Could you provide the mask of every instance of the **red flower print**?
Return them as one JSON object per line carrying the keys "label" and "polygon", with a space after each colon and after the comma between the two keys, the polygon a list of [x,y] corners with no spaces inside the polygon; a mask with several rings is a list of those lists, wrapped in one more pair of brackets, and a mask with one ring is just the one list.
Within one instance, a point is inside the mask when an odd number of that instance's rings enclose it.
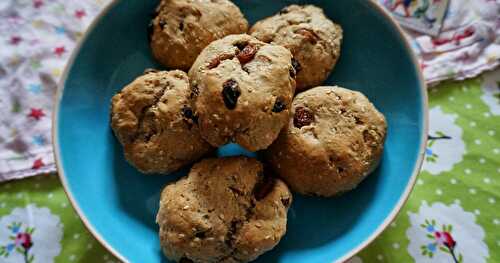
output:
{"label": "red flower print", "polygon": [[59,56],[63,56],[61,55],[66,52],[65,47],[63,46],[58,46],[60,47],[56,47],[54,50],[54,53]]}
{"label": "red flower print", "polygon": [[38,169],[44,166],[45,165],[42,160],[43,159],[39,158],[35,160],[32,166],[32,169]]}
{"label": "red flower print", "polygon": [[18,246],[20,244],[21,246],[27,250],[31,248],[33,244],[31,240],[31,235],[27,233],[18,233],[15,240],[15,242]]}
{"label": "red flower print", "polygon": [[10,40],[10,44],[15,45],[19,44],[22,40],[23,39],[19,36],[12,36]]}
{"label": "red flower print", "polygon": [[43,4],[43,0],[34,0],[33,2],[33,6],[36,8],[40,8]]}
{"label": "red flower print", "polygon": [[76,10],[74,15],[75,15],[76,18],[80,19],[86,15],[86,12],[82,9],[78,9],[80,10]]}
{"label": "red flower print", "polygon": [[443,237],[444,235],[445,242],[444,244],[448,247],[452,249],[455,247],[456,243],[454,239],[453,238],[450,233],[446,232],[443,232]]}
{"label": "red flower print", "polygon": [[37,120],[41,120],[39,119],[45,116],[45,114],[42,109],[32,108],[31,107],[31,111],[29,115],[28,113],[28,117],[31,117]]}

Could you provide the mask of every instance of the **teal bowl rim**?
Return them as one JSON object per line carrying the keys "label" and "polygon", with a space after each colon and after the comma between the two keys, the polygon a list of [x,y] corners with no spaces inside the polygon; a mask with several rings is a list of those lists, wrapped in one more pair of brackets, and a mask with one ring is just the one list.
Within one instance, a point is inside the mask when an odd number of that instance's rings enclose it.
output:
{"label": "teal bowl rim", "polygon": [[[411,56],[413,64],[418,75],[420,91],[422,95],[423,122],[421,133],[419,155],[414,167],[412,174],[404,192],[391,212],[371,235],[365,240],[340,258],[335,262],[345,262],[354,256],[377,238],[389,225],[395,218],[408,199],[411,192],[414,186],[422,165],[425,152],[425,147],[427,143],[428,125],[428,98],[426,85],[417,59],[404,35],[404,32],[400,25],[395,21],[387,11],[372,0],[367,0],[372,8],[384,16],[387,20],[396,30],[406,49]],[[79,52],[82,45],[90,34],[101,20],[114,6],[118,4],[121,0],[112,0],[94,19],[74,49],[65,67],[57,89],[52,117],[52,140],[54,151],[55,163],[57,168],[57,172],[67,196],[70,202],[85,226],[101,245],[122,262],[129,262],[126,258],[113,248],[95,229],[91,222],[88,220],[71,193],[62,163],[59,143],[58,138],[58,130],[57,126],[59,113],[60,104],[68,75],[74,63],[75,58]]]}

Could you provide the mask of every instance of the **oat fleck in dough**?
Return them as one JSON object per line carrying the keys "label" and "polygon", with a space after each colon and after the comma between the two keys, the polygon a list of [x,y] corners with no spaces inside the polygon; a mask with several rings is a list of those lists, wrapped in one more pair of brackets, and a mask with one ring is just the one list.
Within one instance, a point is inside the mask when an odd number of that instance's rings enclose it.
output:
{"label": "oat fleck in dough", "polygon": [[197,120],[193,112],[190,97],[189,81],[186,73],[176,70],[174,71],[151,71],[137,78],[112,98],[111,117],[111,126],[116,136],[123,146],[126,159],[140,171],[146,173],[168,173],[174,171],[187,164],[196,160],[212,149],[201,137],[196,124]]}
{"label": "oat fleck in dough", "polygon": [[260,21],[255,24],[249,31],[251,35],[262,41],[283,46],[289,49],[292,53],[300,69],[297,73],[297,91],[301,91],[311,87],[320,85],[325,81],[335,65],[340,55],[340,50],[342,39],[342,30],[340,26],[334,23],[326,17],[322,9],[318,7],[311,5],[300,6],[296,5],[291,5],[281,10],[278,14]]}
{"label": "oat fleck in dough", "polygon": [[278,138],[266,152],[265,155],[275,171],[286,181],[292,190],[305,194],[324,196],[332,196],[353,189],[369,174],[376,168],[381,157],[387,128],[385,118],[364,95],[358,92],[338,87],[317,87],[296,95],[292,105],[292,115],[286,129],[284,129]]}
{"label": "oat fleck in dough", "polygon": [[204,49],[191,68],[189,75],[195,99],[195,110],[199,117],[200,134],[213,146],[219,146],[234,141],[250,151],[254,151],[266,148],[275,140],[281,129],[287,122],[289,118],[289,110],[295,88],[295,70],[293,66],[291,53],[283,47],[264,43],[248,35],[241,34],[228,36],[212,43]]}
{"label": "oat fleck in dough", "polygon": [[192,64],[203,48],[213,41],[228,35],[245,33],[248,28],[248,23],[237,6],[230,1],[226,0],[162,0],[156,10],[156,14],[149,27],[150,43],[154,57],[167,68],[189,70]]}
{"label": "oat fleck in dough", "polygon": [[194,165],[188,176],[166,187],[161,194],[160,205],[157,220],[160,228],[159,232],[160,240],[163,251],[168,258],[180,262],[201,262],[205,263],[218,262],[226,263],[233,262],[247,262],[255,259],[260,255],[272,249],[280,240],[286,231],[287,213],[292,201],[292,196],[286,185],[279,179],[263,176],[263,165],[254,159],[245,157],[230,157],[218,159],[206,159]]}

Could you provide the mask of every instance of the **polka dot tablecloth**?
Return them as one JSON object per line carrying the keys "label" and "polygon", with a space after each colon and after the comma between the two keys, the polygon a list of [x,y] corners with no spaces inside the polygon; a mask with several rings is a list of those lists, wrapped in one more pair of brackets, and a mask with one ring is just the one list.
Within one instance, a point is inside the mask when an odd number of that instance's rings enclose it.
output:
{"label": "polka dot tablecloth", "polygon": [[[413,192],[398,217],[376,241],[349,262],[487,262],[496,263],[500,261],[500,173],[500,70],[471,80],[453,83],[444,83],[430,90],[430,130],[424,165]],[[21,251],[25,251],[36,262],[112,262],[117,261],[104,250],[86,230],[72,208],[57,177],[52,174],[0,184],[0,262],[25,262]]]}
{"label": "polka dot tablecloth", "polygon": [[[442,83],[430,90],[430,133],[423,167],[411,196],[396,219],[379,238],[352,259],[350,263],[369,262],[484,262],[499,263],[500,257],[500,69],[466,81]],[[0,119],[0,180],[18,178],[54,170],[50,137],[50,116],[52,96],[62,69],[76,40],[80,38],[84,29],[107,0],[66,1],[58,0],[0,0],[0,42]],[[56,175],[51,174],[0,183],[0,263],[93,262],[118,262],[88,232],[72,208]]]}

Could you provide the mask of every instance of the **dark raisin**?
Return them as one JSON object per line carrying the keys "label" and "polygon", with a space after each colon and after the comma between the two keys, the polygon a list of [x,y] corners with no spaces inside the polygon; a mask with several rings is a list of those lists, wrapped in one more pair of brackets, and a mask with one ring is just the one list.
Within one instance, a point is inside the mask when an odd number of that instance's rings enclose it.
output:
{"label": "dark raisin", "polygon": [[195,233],[195,237],[197,238],[204,239],[206,236],[206,231],[198,231]]}
{"label": "dark raisin", "polygon": [[183,116],[188,119],[192,119],[194,115],[192,109],[188,106],[184,105],[182,109],[181,108],[182,114]]}
{"label": "dark raisin", "polygon": [[284,198],[282,198],[281,201],[282,203],[285,207],[289,207],[290,203],[290,198],[288,197]]}
{"label": "dark raisin", "polygon": [[301,63],[300,65],[299,61],[294,58],[293,57],[291,61],[292,65],[292,66],[296,74],[297,74],[301,71],[302,67],[301,69]]}
{"label": "dark raisin", "polygon": [[179,25],[179,30],[182,31],[184,30],[184,20],[181,20],[180,24]]}
{"label": "dark raisin", "polygon": [[146,68],[143,72],[143,74],[155,73],[159,71],[159,70],[152,68]]}
{"label": "dark raisin", "polygon": [[212,69],[216,67],[220,64],[220,60],[219,57],[214,58],[212,61],[211,60],[207,67],[208,69]]}
{"label": "dark raisin", "polygon": [[193,261],[185,257],[182,257],[179,261],[179,263],[193,263]]}
{"label": "dark raisin", "polygon": [[159,24],[161,29],[163,30],[164,28],[167,24],[163,19],[160,19],[160,20]]}
{"label": "dark raisin", "polygon": [[148,37],[148,41],[151,42],[153,33],[154,33],[154,20],[151,20],[148,25],[147,30]]}
{"label": "dark raisin", "polygon": [[317,34],[312,30],[308,29],[300,29],[295,32],[295,33],[299,34],[305,37],[305,39],[309,41],[312,45],[316,44],[319,38]]}
{"label": "dark raisin", "polygon": [[267,196],[273,189],[274,188],[275,180],[273,177],[269,176],[265,176],[260,178],[262,179],[258,181],[253,190],[253,194],[256,200],[261,200]]}
{"label": "dark raisin", "polygon": [[251,61],[254,57],[258,50],[259,49],[255,46],[250,44],[246,46],[237,54],[238,61],[239,60],[241,65],[243,65]]}
{"label": "dark raisin", "polygon": [[241,42],[234,44],[240,51],[244,49],[248,44],[247,42]]}
{"label": "dark raisin", "polygon": [[236,108],[236,106],[238,98],[241,94],[238,84],[235,80],[231,79],[230,79],[223,83],[223,90],[222,92],[223,100],[227,108],[232,110],[232,109]]}
{"label": "dark raisin", "polygon": [[[189,127],[190,128],[191,128],[193,123],[198,124],[198,116],[194,114],[193,110],[188,106],[184,105],[182,109],[181,110],[182,115],[184,116],[185,120]],[[192,122],[188,121],[191,120]]]}
{"label": "dark raisin", "polygon": [[303,107],[297,107],[295,111],[294,118],[294,122],[293,122],[295,127],[300,128],[304,126],[310,125],[314,120],[314,116],[312,112],[309,110]]}
{"label": "dark raisin", "polygon": [[273,112],[278,113],[286,109],[286,104],[283,99],[284,98],[278,97],[277,97],[274,104],[272,111]]}

